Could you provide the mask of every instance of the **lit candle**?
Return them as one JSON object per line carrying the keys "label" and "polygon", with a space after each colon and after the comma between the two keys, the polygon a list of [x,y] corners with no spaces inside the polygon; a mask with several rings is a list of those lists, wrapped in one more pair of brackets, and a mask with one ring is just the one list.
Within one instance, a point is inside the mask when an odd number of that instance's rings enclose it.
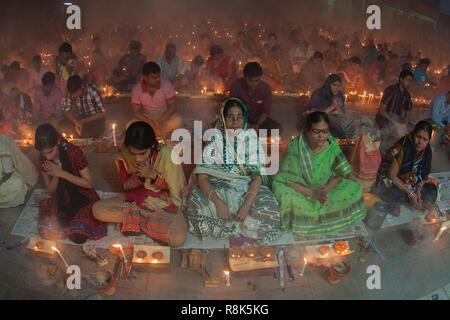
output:
{"label": "lit candle", "polygon": [[123,248],[121,244],[114,244],[113,247],[120,248],[121,253],[123,257],[125,263],[127,263],[127,259],[125,254],[124,253]]}
{"label": "lit candle", "polygon": [[229,271],[224,271],[225,276],[226,286],[231,286],[230,278],[230,274]]}
{"label": "lit candle", "polygon": [[113,123],[112,127],[113,131],[113,133],[114,147],[118,146],[117,145],[116,138],[115,126],[116,128],[116,123]]}
{"label": "lit candle", "polygon": [[300,276],[304,276],[304,272],[307,265],[307,260],[308,259],[304,258],[304,264],[300,274]]}
{"label": "lit candle", "polygon": [[433,241],[435,242],[438,241],[443,233],[447,228],[447,227],[443,225],[440,229]]}
{"label": "lit candle", "polygon": [[66,261],[59,250],[56,247],[52,246],[52,249],[57,252],[64,264],[65,264],[66,268],[69,267],[68,263]]}

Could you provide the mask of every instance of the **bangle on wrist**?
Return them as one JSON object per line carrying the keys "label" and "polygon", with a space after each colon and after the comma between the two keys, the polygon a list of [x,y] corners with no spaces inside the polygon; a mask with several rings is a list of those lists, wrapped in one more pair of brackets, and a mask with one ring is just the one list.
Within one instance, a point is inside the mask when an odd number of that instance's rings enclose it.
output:
{"label": "bangle on wrist", "polygon": [[254,192],[248,191],[250,192],[248,192],[243,196],[246,197],[248,196],[246,195],[254,195],[256,200],[257,196],[258,195]]}
{"label": "bangle on wrist", "polygon": [[215,193],[215,190],[211,190],[208,194],[208,200],[211,200],[211,196],[214,191]]}
{"label": "bangle on wrist", "polygon": [[411,199],[411,198],[414,194],[414,190],[410,192],[408,196],[409,199]]}

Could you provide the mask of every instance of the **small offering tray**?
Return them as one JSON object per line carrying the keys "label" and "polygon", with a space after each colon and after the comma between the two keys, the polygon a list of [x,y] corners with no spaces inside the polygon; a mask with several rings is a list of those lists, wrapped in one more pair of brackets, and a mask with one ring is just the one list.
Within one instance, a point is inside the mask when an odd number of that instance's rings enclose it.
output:
{"label": "small offering tray", "polygon": [[160,265],[163,264],[170,264],[170,247],[164,246],[156,246],[138,245],[134,245],[133,252],[133,257],[132,262],[137,265],[144,264]]}
{"label": "small offering tray", "polygon": [[229,263],[230,269],[234,272],[250,271],[257,270],[273,268],[279,267],[277,259],[275,254],[270,258],[266,258],[261,255],[261,248],[259,248],[258,253],[254,258],[250,258],[245,254],[239,258],[233,258],[229,254]]}
{"label": "small offering tray", "polygon": [[30,238],[27,247],[29,249],[36,252],[43,253],[51,255],[53,255],[57,252],[51,248],[56,247],[56,243],[55,241],[37,238]]}

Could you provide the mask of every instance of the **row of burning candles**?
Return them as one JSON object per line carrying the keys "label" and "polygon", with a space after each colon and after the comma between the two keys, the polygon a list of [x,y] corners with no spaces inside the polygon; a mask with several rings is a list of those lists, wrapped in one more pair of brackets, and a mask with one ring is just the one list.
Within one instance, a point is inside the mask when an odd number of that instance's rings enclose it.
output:
{"label": "row of burning candles", "polygon": [[[262,247],[260,251],[255,246],[250,246],[246,248],[245,253],[249,258],[254,259],[259,253],[266,259],[272,259],[275,255],[275,248],[271,247]],[[350,251],[348,245],[345,241],[337,241],[334,245],[335,254],[343,256],[353,253],[353,251]],[[243,256],[244,250],[240,247],[234,247],[230,248],[230,257],[237,260]],[[331,249],[328,245],[323,245],[318,249],[324,259],[328,256]],[[163,257],[163,253],[158,251],[153,253],[151,263],[158,263]],[[438,233],[433,241],[438,241],[442,234],[448,227],[448,223],[442,225]],[[224,270],[225,282],[226,286],[231,286],[230,270]],[[147,255],[146,251],[141,250],[136,253],[138,263],[143,262],[143,258]],[[127,263],[128,261],[121,244],[113,244],[113,247],[118,248],[122,255],[124,262]],[[52,248],[59,256],[67,268],[69,266],[59,249],[52,245]],[[303,266],[299,276],[304,276],[304,274],[308,261],[305,256],[303,259]],[[41,241],[37,241],[34,250],[38,251],[42,246]]]}
{"label": "row of burning candles", "polygon": [[[115,147],[117,146],[116,133],[117,124],[115,123],[112,124],[113,136],[113,142]],[[62,133],[63,138],[69,141],[69,142],[74,141],[76,140],[72,134],[70,135],[65,134],[67,133]],[[31,134],[28,134],[28,135],[31,140]],[[25,139],[24,141],[26,141]]]}
{"label": "row of burning candles", "polygon": [[[259,253],[264,257],[266,261],[272,259],[275,255],[275,248],[271,247],[263,247],[259,250],[255,246],[250,246],[245,249],[245,255],[251,259],[256,258]],[[334,249],[337,255],[343,256],[348,255],[355,251],[350,251],[348,246],[345,241],[337,241],[334,245]],[[230,257],[235,259],[239,259],[244,255],[244,250],[240,247],[234,247],[230,248]],[[327,258],[331,249],[328,245],[324,245],[319,248],[319,250],[323,258]],[[230,276],[230,272],[227,270],[224,271],[226,286],[231,286]],[[299,276],[303,276],[308,263],[307,257],[303,257],[303,266]]]}

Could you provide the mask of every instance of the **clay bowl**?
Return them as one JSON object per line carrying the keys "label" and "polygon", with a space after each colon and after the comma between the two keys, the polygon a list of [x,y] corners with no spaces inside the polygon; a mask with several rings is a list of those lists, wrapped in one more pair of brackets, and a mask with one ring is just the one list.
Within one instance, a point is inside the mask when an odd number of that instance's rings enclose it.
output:
{"label": "clay bowl", "polygon": [[323,256],[327,256],[331,250],[331,248],[327,245],[323,245],[319,247],[319,251]]}
{"label": "clay bowl", "polygon": [[152,256],[153,258],[158,260],[158,261],[162,259],[163,257],[163,253],[159,251],[156,251],[152,253]]}
{"label": "clay bowl", "polygon": [[136,253],[136,257],[140,259],[142,259],[146,257],[147,256],[147,252],[144,250],[140,250]]}
{"label": "clay bowl", "polygon": [[247,257],[251,258],[255,258],[258,254],[259,253],[257,248],[253,246],[250,246],[246,248],[245,252]]}
{"label": "clay bowl", "polygon": [[276,253],[275,252],[275,248],[269,246],[265,246],[261,248],[260,252],[262,256],[269,259],[275,257]]}
{"label": "clay bowl", "polygon": [[232,247],[229,249],[229,253],[232,259],[238,259],[242,257],[244,253],[244,250],[240,247],[235,246],[237,247]]}

